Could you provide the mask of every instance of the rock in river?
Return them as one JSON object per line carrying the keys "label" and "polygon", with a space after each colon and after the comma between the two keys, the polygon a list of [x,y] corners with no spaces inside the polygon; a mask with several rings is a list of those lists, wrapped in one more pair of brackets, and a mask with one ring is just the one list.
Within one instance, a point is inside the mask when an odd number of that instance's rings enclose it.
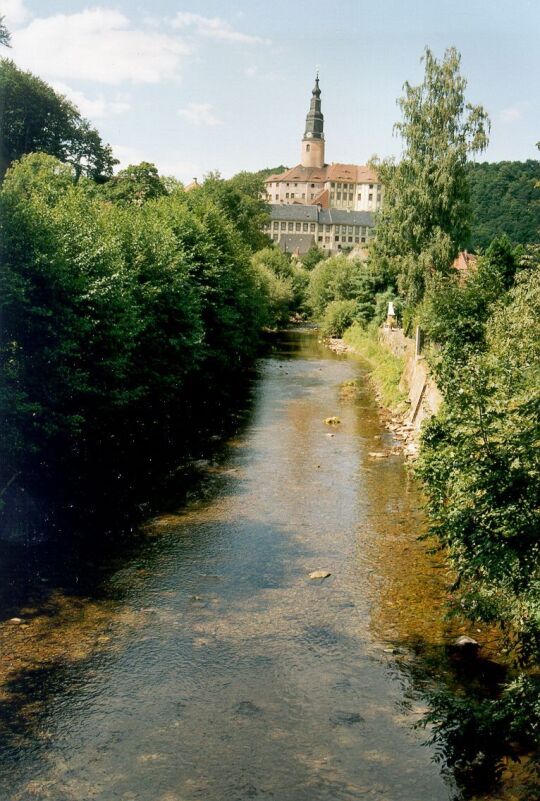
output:
{"label": "rock in river", "polygon": [[325,579],[331,575],[331,573],[325,570],[318,570],[314,571],[309,574],[309,578],[313,580],[321,579]]}

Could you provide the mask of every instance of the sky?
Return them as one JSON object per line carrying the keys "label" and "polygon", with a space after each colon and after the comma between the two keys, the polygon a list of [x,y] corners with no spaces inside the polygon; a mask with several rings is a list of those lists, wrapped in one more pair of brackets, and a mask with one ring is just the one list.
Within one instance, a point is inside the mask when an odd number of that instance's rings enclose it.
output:
{"label": "sky", "polygon": [[121,167],[144,160],[156,163],[160,172],[187,181],[218,169],[225,178],[237,172],[299,163],[301,140],[316,69],[320,70],[327,162],[365,163],[372,155],[400,157],[401,143],[392,133],[400,114],[396,104],[404,82],[419,83],[424,72],[420,59],[426,45],[440,58],[447,47],[455,45],[462,55],[462,72],[468,81],[467,100],[484,105],[491,118],[491,144],[478,160],[522,160],[540,157],[535,145],[540,139],[540,0],[332,0],[227,0],[0,0],[0,12],[12,34],[12,51],[3,51],[21,67],[32,71],[74,102],[112,147]]}

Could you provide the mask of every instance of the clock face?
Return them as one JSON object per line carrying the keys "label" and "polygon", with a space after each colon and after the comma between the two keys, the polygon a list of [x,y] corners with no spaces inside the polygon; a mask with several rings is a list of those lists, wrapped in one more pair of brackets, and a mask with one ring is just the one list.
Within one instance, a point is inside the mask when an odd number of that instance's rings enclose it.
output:
{"label": "clock face", "polygon": [[312,137],[312,133],[310,132],[309,132],[306,134],[307,138],[311,138]]}

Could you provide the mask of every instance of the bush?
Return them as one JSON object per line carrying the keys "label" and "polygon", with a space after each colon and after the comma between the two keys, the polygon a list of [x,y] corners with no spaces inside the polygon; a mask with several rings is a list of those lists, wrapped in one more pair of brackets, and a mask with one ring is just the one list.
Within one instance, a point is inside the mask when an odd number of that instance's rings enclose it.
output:
{"label": "bush", "polygon": [[337,300],[331,302],[327,307],[321,325],[321,330],[324,336],[329,337],[341,337],[347,328],[349,328],[355,320],[357,312],[357,304],[355,300]]}
{"label": "bush", "polygon": [[358,262],[348,259],[341,254],[330,258],[319,263],[312,272],[310,276],[308,291],[308,300],[315,317],[321,318],[328,304],[336,300],[355,300],[362,290],[362,274],[363,266]]}

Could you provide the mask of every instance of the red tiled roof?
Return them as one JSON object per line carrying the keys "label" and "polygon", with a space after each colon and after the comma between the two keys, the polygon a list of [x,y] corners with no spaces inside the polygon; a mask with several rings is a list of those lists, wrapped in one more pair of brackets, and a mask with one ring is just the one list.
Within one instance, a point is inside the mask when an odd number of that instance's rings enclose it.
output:
{"label": "red tiled roof", "polygon": [[358,183],[375,183],[379,180],[376,171],[365,165],[343,164],[338,163],[336,164],[325,165],[321,168],[311,167],[305,167],[300,164],[280,174],[272,175],[267,178],[265,182],[287,181],[308,182],[324,182],[328,181]]}

